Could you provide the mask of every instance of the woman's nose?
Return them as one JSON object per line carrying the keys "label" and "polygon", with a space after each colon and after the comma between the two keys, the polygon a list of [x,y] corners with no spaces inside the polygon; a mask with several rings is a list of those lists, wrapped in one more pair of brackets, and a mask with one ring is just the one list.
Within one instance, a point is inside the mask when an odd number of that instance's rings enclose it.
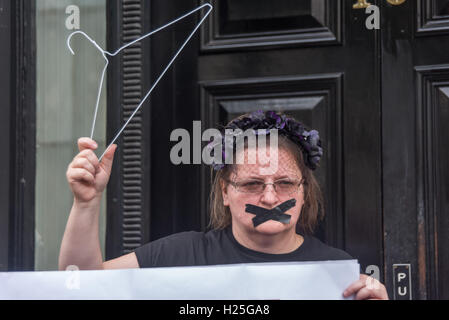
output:
{"label": "woman's nose", "polygon": [[279,200],[279,198],[272,184],[267,184],[269,185],[266,185],[261,198],[261,202],[272,205],[273,204],[277,203]]}

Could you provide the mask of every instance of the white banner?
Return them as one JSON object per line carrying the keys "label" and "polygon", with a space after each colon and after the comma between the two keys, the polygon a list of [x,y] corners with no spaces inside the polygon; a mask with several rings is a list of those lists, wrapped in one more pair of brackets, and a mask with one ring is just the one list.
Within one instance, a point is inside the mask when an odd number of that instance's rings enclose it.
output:
{"label": "white banner", "polygon": [[189,300],[287,300],[344,299],[342,293],[350,284],[359,279],[360,268],[357,260],[338,260],[334,261],[238,264],[210,266],[178,267],[108,270],[12,272],[0,272],[0,299],[64,300],[69,299],[108,299],[117,300],[140,299]]}

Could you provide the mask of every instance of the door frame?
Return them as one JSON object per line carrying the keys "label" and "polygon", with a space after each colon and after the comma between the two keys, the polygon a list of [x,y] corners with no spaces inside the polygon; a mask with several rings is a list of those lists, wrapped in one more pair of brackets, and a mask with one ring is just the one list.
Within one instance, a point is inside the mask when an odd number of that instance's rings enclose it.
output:
{"label": "door frame", "polygon": [[0,250],[1,265],[0,270],[19,271],[25,271],[34,270],[35,212],[35,173],[36,145],[35,141],[36,133],[36,90],[35,65],[36,61],[35,12],[35,1],[19,0],[8,0],[1,3],[3,10],[2,14],[7,26],[2,32],[9,33],[9,37],[4,34],[10,41],[2,44],[2,56],[9,57],[10,68],[1,73],[0,79],[2,91],[8,99],[3,100],[8,104],[2,107],[4,114],[0,119],[0,126],[5,135],[1,137],[0,144],[6,155],[0,159],[0,166],[10,172],[2,172],[2,176],[7,179],[1,181],[1,187],[5,192],[0,192],[0,223],[6,231],[1,233]]}

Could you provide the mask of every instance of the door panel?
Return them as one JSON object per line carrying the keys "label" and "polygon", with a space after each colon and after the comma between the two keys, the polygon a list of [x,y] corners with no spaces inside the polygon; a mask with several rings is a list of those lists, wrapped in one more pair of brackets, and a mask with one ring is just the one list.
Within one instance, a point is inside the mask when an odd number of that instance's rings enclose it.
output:
{"label": "door panel", "polygon": [[248,0],[244,1],[234,0],[227,0],[223,1],[213,0],[209,2],[215,7],[213,14],[209,18],[202,31],[202,50],[206,52],[229,50],[246,50],[250,48],[257,49],[276,46],[280,47],[304,45],[320,45],[340,43],[341,5],[340,1],[324,0],[303,1],[285,0],[272,1],[268,0]]}
{"label": "door panel", "polygon": [[449,156],[446,146],[449,136],[449,132],[447,124],[449,120],[449,65],[442,65],[438,66],[416,67],[418,101],[416,106],[417,118],[417,131],[421,133],[417,137],[416,145],[417,149],[417,172],[419,200],[423,205],[422,210],[419,214],[418,219],[423,218],[423,223],[418,224],[418,231],[419,247],[423,250],[418,252],[420,268],[425,268],[425,273],[430,285],[428,289],[430,295],[442,299],[449,299],[449,292],[443,284],[448,280],[445,270],[449,269],[449,255],[448,250],[444,250],[449,243],[449,238],[446,233],[449,228],[449,220],[447,213],[449,212],[448,173]]}
{"label": "door panel", "polygon": [[[316,176],[320,184],[324,189],[326,219],[319,229],[320,237],[335,246],[343,246],[343,214],[342,210],[343,196],[342,190],[343,186],[341,174],[342,170],[342,155],[343,145],[341,140],[342,126],[341,116],[342,78],[343,74],[320,74],[322,75],[291,76],[264,78],[257,78],[201,82],[201,117],[206,128],[216,127],[220,124],[226,123],[239,115],[259,109],[266,110],[278,110],[303,121],[320,132],[324,150],[329,150],[321,162]],[[209,191],[210,169],[204,166],[202,183],[206,186]],[[203,215],[207,217],[207,192],[203,192],[201,202]]]}

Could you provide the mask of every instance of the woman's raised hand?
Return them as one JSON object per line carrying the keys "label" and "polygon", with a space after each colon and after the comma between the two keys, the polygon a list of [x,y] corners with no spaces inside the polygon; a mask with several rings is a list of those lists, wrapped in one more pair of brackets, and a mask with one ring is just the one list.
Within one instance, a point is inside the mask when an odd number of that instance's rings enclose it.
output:
{"label": "woman's raised hand", "polygon": [[114,155],[117,145],[113,144],[109,148],[100,162],[99,161],[93,150],[97,149],[98,145],[95,141],[89,138],[80,138],[78,141],[78,147],[80,152],[74,157],[67,170],[66,175],[69,185],[76,201],[80,203],[88,203],[96,198],[100,199],[103,192],[109,180],[110,175],[113,162]]}

